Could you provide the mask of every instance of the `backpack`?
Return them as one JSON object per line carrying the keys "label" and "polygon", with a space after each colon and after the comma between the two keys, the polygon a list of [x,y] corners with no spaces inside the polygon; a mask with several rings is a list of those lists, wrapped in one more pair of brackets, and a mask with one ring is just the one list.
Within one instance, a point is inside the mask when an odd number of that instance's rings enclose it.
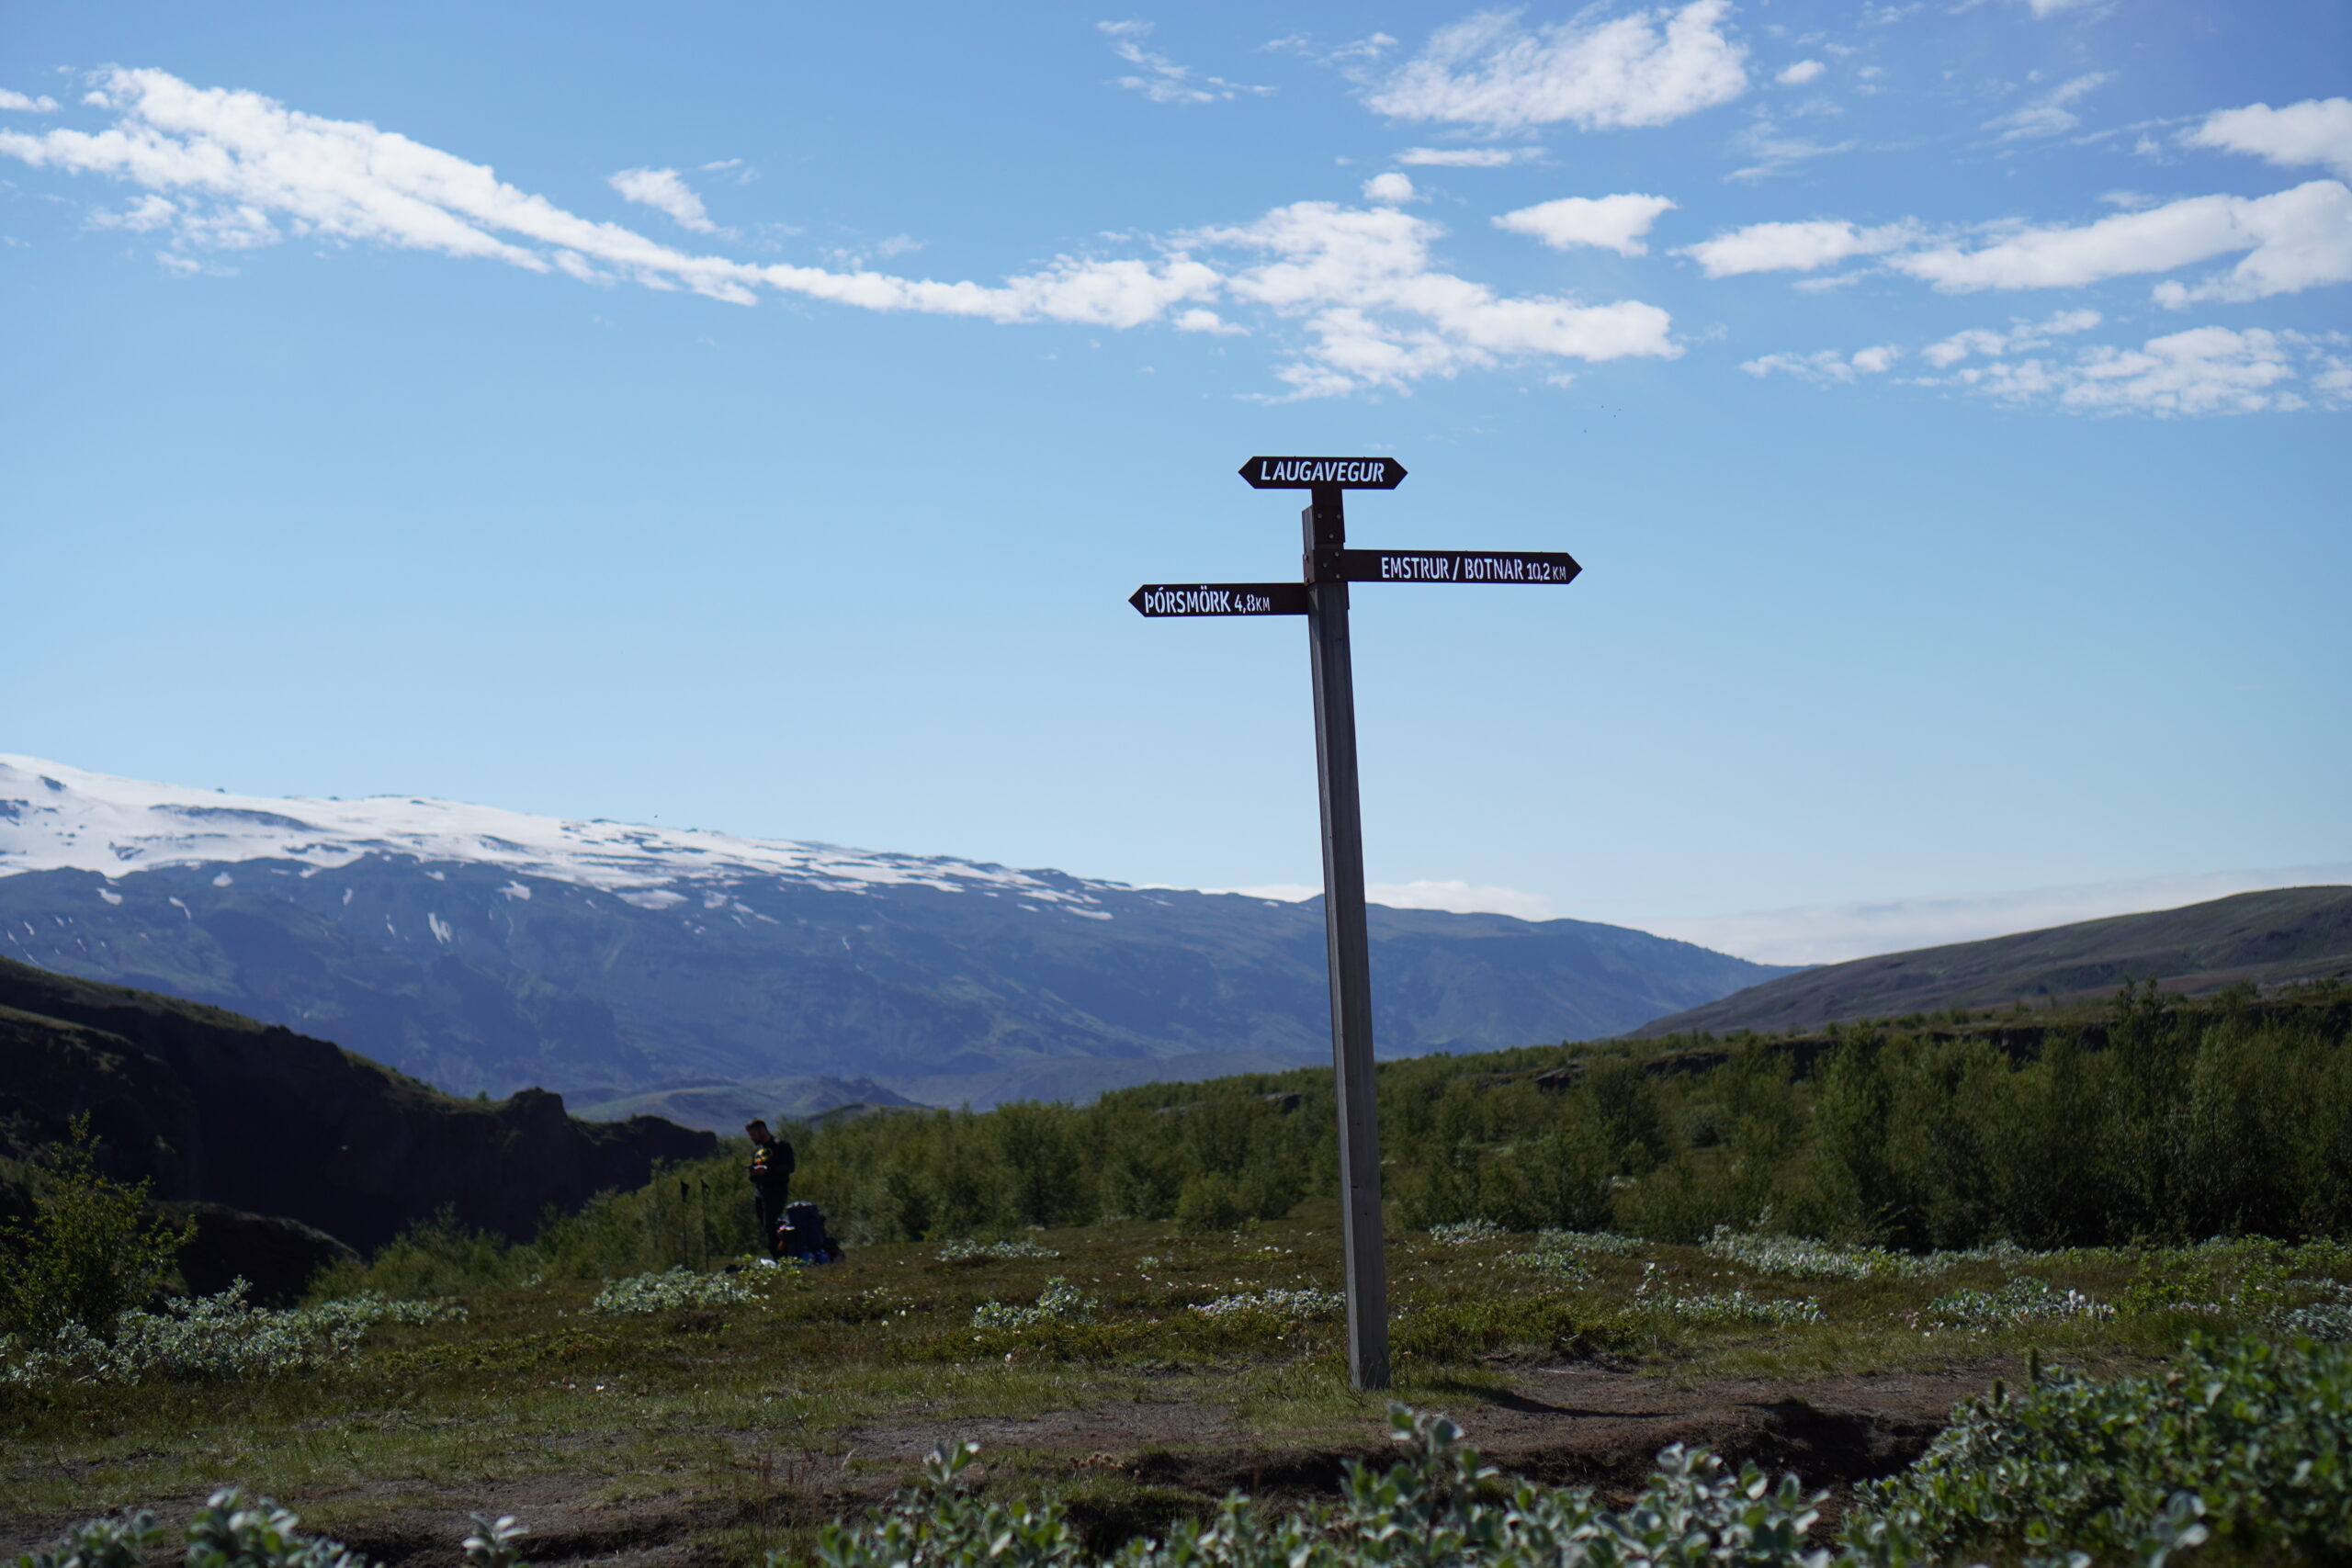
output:
{"label": "backpack", "polygon": [[776,1225],[774,1239],[775,1255],[820,1265],[839,1261],[842,1256],[838,1244],[829,1235],[821,1211],[812,1202],[804,1200],[789,1202]]}

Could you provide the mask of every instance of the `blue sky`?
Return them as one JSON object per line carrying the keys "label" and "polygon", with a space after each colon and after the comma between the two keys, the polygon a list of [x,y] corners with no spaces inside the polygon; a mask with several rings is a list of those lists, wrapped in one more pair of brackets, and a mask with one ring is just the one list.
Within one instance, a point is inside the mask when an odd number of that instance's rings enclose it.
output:
{"label": "blue sky", "polygon": [[1587,572],[1566,590],[1398,586],[1356,592],[1369,868],[1394,898],[1602,919],[1710,937],[1762,956],[1833,955],[1820,923],[1724,925],[1743,911],[1831,908],[1889,932],[1925,900],[2352,861],[2346,410],[2352,407],[2352,16],[2341,5],[2020,0],[1864,6],[1701,3],[1660,7],[1198,6],[1163,12],[1037,6],[13,6],[0,35],[0,361],[12,678],[0,694],[0,747],[96,770],[260,794],[419,794],[1214,887],[1311,885],[1318,876],[1301,625],[1141,621],[1125,603],[1136,584],[1294,574],[1296,497],[1249,491],[1233,472],[1253,452],[1395,454],[1412,477],[1351,509],[1359,544],[1573,550]]}

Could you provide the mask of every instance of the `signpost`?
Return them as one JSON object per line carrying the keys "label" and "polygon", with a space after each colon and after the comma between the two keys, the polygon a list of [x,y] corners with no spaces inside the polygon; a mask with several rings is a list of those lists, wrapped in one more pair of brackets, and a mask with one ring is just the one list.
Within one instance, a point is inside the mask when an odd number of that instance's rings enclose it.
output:
{"label": "signpost", "polygon": [[1348,489],[1395,490],[1407,473],[1394,457],[1251,457],[1239,473],[1252,488],[1306,490],[1310,502],[1303,513],[1303,581],[1296,583],[1158,585],[1140,587],[1129,601],[1144,616],[1304,615],[1308,619],[1320,797],[1327,935],[1334,1053],[1351,1381],[1357,1389],[1385,1389],[1390,1382],[1368,953],[1348,599],[1351,582],[1568,583],[1582,569],[1566,553],[1364,550],[1346,548],[1343,493]]}

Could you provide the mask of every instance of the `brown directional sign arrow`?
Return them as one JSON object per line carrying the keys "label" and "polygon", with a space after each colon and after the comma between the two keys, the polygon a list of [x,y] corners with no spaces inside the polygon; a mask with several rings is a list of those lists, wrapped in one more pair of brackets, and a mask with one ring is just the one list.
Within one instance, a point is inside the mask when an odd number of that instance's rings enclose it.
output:
{"label": "brown directional sign arrow", "polygon": [[1522,584],[1566,584],[1582,570],[1572,556],[1563,552],[1409,551],[1343,548],[1313,551],[1310,565],[1317,581],[1356,582],[1451,582]]}
{"label": "brown directional sign arrow", "polygon": [[1394,490],[1407,475],[1403,464],[1389,457],[1252,457],[1238,472],[1253,489],[1317,489],[1322,488]]}
{"label": "brown directional sign arrow", "polygon": [[1148,585],[1138,588],[1128,602],[1147,617],[1189,615],[1305,615],[1310,611],[1307,585],[1297,582],[1262,583],[1178,585]]}

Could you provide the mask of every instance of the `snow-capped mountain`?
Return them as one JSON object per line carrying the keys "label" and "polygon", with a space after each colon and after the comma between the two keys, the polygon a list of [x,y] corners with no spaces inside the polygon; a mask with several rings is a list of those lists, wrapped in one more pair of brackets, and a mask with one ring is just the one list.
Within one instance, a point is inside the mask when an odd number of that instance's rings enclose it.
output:
{"label": "snow-capped mountain", "polygon": [[[1293,1066],[1329,1059],[1320,907],[1084,880],[1052,872],[670,829],[571,821],[426,799],[308,800],[248,797],[110,777],[38,759],[0,756],[0,956],[231,1009],[340,1043],[459,1093],[537,1085],[608,1101],[682,1085],[823,1076],[871,1079],[922,1101],[1068,1097],[1129,1082]],[[1604,924],[1374,908],[1375,1028],[1384,1056],[1612,1035],[1784,971]]]}
{"label": "snow-capped mountain", "polygon": [[100,774],[35,758],[0,755],[0,874],[62,869],[91,871],[110,878],[152,868],[269,860],[333,870],[374,853],[487,865],[617,894],[644,908],[672,908],[746,877],[775,878],[840,893],[902,886],[992,893],[1046,903],[1088,907],[1098,902],[1077,879],[945,858],[873,852],[822,844],[756,840],[708,831],[567,820],[422,797],[373,796],[352,801],[232,795]]}

